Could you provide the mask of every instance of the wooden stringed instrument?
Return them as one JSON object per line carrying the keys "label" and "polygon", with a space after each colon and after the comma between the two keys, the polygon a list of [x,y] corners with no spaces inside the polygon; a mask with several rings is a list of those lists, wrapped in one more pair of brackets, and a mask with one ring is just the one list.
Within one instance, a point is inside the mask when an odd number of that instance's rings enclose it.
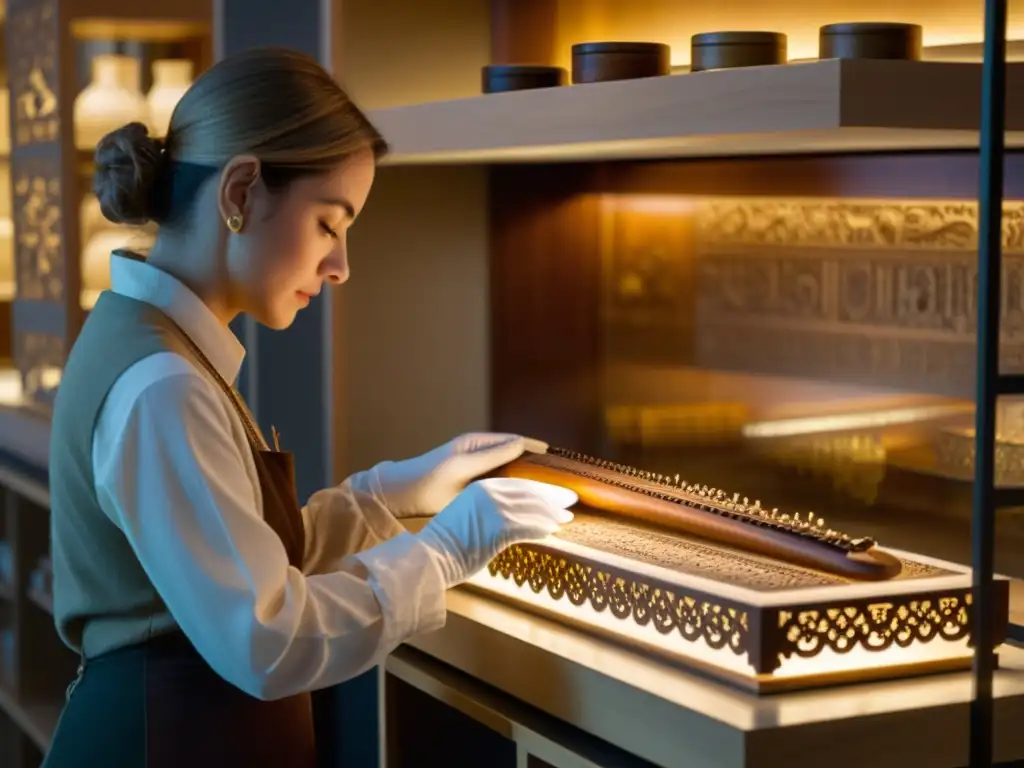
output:
{"label": "wooden stringed instrument", "polygon": [[494,472],[496,476],[530,479],[569,489],[577,494],[581,503],[590,508],[637,519],[795,564],[833,573],[850,579],[876,581],[897,577],[902,567],[899,559],[879,549],[871,538],[855,538],[827,527],[822,519],[813,515],[785,514],[719,489],[688,483],[678,476],[671,478],[559,448],[547,447],[546,451],[528,452]]}

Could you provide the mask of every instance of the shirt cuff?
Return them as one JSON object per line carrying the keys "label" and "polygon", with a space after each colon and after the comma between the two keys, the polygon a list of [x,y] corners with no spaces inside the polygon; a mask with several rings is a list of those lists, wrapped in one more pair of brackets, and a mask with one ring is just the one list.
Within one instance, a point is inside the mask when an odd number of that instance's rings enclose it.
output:
{"label": "shirt cuff", "polygon": [[403,533],[375,547],[353,556],[366,567],[369,574],[369,582],[380,605],[384,621],[383,645],[393,648],[412,636],[436,630],[444,626],[446,618],[446,584],[431,551],[412,534]]}
{"label": "shirt cuff", "polygon": [[362,512],[366,523],[379,540],[383,541],[392,539],[407,530],[396,518],[387,507],[377,474],[372,469],[351,475],[346,481],[357,505]]}

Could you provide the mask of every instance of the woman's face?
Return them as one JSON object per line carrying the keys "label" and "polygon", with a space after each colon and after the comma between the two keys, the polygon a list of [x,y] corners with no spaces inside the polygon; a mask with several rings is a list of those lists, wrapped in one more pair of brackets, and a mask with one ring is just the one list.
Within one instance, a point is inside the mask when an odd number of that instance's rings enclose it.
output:
{"label": "woman's face", "polygon": [[[346,240],[348,230],[364,206],[375,177],[375,161],[371,150],[367,149],[352,156],[332,172],[322,175],[301,177],[276,194],[269,193],[257,177],[245,184],[244,167],[240,167],[242,196],[235,195],[245,212],[241,232],[228,234],[227,265],[232,305],[269,328],[284,329],[291,325],[297,315],[326,284],[342,284],[349,276]],[[225,171],[225,214],[230,215],[231,195],[230,183],[232,170],[230,165]]]}

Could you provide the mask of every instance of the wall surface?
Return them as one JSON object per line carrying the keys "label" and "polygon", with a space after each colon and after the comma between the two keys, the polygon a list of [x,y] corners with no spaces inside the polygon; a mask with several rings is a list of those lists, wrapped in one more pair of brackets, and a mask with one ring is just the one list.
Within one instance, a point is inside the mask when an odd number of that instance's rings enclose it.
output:
{"label": "wall surface", "polygon": [[369,203],[349,235],[351,281],[341,288],[335,333],[342,351],[336,376],[345,395],[338,409],[344,425],[338,453],[349,471],[386,459],[416,454],[461,432],[487,428],[489,419],[488,338],[488,287],[486,209],[486,168],[381,168]]}
{"label": "wall surface", "polygon": [[[332,336],[334,403],[334,475],[338,479],[383,459],[411,456],[464,431],[488,428],[487,170],[483,168],[444,168],[381,168],[365,210],[348,235],[352,280],[335,293]],[[334,71],[357,102],[366,110],[477,94],[480,90],[480,70],[490,59],[489,4],[480,0],[411,3],[400,0],[344,0],[335,21]]]}

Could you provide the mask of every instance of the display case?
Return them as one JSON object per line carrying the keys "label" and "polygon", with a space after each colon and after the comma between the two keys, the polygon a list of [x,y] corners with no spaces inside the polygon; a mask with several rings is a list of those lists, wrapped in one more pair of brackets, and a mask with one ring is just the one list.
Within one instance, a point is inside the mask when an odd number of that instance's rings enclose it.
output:
{"label": "display case", "polygon": [[0,484],[3,501],[4,577],[0,582],[0,630],[4,639],[0,659],[0,763],[14,767],[37,766],[51,736],[78,659],[60,641],[53,628],[46,473],[51,409],[66,356],[97,293],[109,284],[109,250],[122,245],[144,247],[152,232],[115,228],[103,219],[92,191],[92,160],[95,143],[102,134],[134,119],[144,122],[160,135],[184,81],[205,69],[212,61],[212,1],[202,0],[141,4],[104,0],[9,0],[4,8],[2,119],[0,130],[0,455],[3,459]]}
{"label": "display case", "polygon": [[[551,442],[623,464],[764,500],[767,506],[822,515],[835,527],[908,551],[968,564],[972,479],[977,216],[977,162],[967,154],[949,153],[621,163],[585,168],[513,167],[493,171],[492,240],[494,425],[545,437]],[[1004,273],[1001,357],[1005,373],[1020,371],[1020,199],[1013,171],[1024,157],[1009,155],[1004,223]],[[1020,408],[1015,398],[1000,400],[997,479],[1003,484],[1020,484],[1013,462]],[[1022,576],[1020,512],[1009,509],[998,518],[997,570]]]}
{"label": "display case", "polygon": [[212,6],[208,0],[139,6],[114,0],[44,0],[37,2],[9,2],[5,20],[6,59],[10,94],[10,157],[13,222],[14,291],[3,302],[10,316],[10,350],[4,370],[0,416],[0,448],[36,464],[45,464],[47,453],[47,422],[65,357],[90,306],[109,281],[109,250],[128,244],[144,248],[153,232],[114,227],[104,220],[92,192],[92,150],[102,134],[131,120],[147,123],[158,133],[166,130],[167,106],[180,90],[181,80],[207,67],[211,59],[210,31]]}
{"label": "display case", "polygon": [[[627,8],[599,2],[584,10],[555,3],[492,4],[490,65],[521,65],[523,89],[388,105],[372,115],[395,149],[351,244],[378,282],[350,288],[360,319],[379,318],[371,349],[347,323],[344,358],[366,383],[345,379],[351,470],[391,456],[429,447],[429,439],[409,436],[425,422],[465,426],[483,404],[490,428],[527,434],[622,468],[628,477],[677,477],[803,516],[810,511],[853,536],[871,536],[885,549],[940,571],[960,593],[910,595],[910,583],[837,586],[834,604],[799,597],[741,599],[745,580],[779,572],[697,542],[584,506],[567,530],[550,540],[505,552],[470,584],[474,599],[496,600],[534,618],[521,620],[524,638],[554,624],[608,640],[662,666],[757,690],[760,701],[789,696],[768,672],[798,659],[826,690],[865,671],[815,668],[814,650],[835,642],[859,653],[828,650],[843,666],[864,650],[865,667],[884,666],[887,653],[900,674],[936,671],[907,660],[919,652],[948,667],[969,665],[972,457],[977,277],[981,16],[979,8],[831,4],[825,11],[773,6]],[[368,296],[406,295],[405,266],[455,261],[441,241],[474,266],[489,303],[458,331],[447,324],[456,310],[437,308],[432,319],[420,294],[405,317],[375,312]],[[598,41],[669,43],[675,74],[595,83],[527,88],[532,66],[572,68],[574,43]],[[1008,69],[1002,356],[1005,373],[1019,372],[1019,171],[1024,104],[1016,97],[1024,72],[1015,62]],[[924,28],[920,58],[817,60],[818,29],[827,23],[913,21]],[[689,73],[689,41],[697,33],[752,27],[789,34],[789,63]],[[1020,620],[1016,578],[1022,576],[1020,510],[1008,509],[998,517],[996,644],[1007,637],[1006,615]],[[459,645],[454,628],[415,644],[451,664],[509,686],[497,649]],[[382,381],[401,351],[430,368],[431,387],[405,395]],[[1011,482],[1018,405],[1004,397],[999,416],[999,481]],[[485,367],[488,398],[458,400],[465,372]],[[404,216],[421,241],[399,256],[402,234],[384,230]],[[574,718],[585,705],[560,688],[552,708]],[[579,677],[552,660],[544,669],[573,691]],[[456,291],[421,281],[418,290],[433,300]],[[434,205],[413,190],[445,189]],[[1022,18],[1010,12],[1010,38],[1019,38]],[[486,211],[468,194],[487,185]],[[533,702],[546,707],[540,683]]]}

